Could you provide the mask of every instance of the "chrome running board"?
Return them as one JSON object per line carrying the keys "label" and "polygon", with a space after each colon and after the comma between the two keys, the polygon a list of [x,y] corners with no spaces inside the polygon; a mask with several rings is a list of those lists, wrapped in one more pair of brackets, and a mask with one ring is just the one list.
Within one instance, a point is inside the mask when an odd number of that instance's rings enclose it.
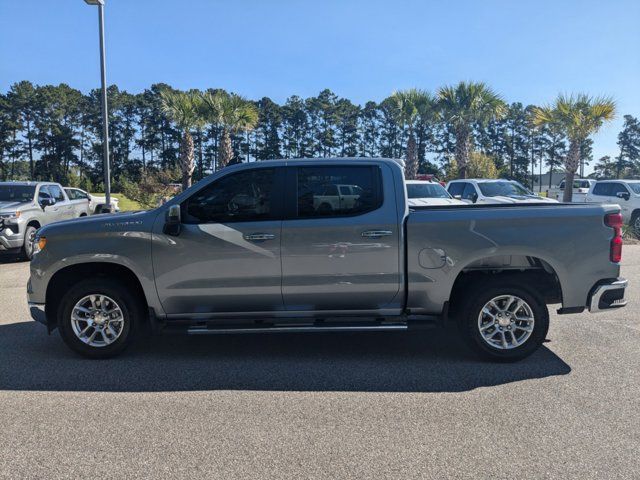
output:
{"label": "chrome running board", "polygon": [[229,327],[199,326],[189,327],[186,332],[191,335],[226,334],[257,333],[289,333],[312,332],[347,332],[352,331],[356,332],[371,331],[393,331],[408,330],[407,324],[385,324],[383,325],[331,325],[325,326],[317,325],[285,326],[251,327]]}

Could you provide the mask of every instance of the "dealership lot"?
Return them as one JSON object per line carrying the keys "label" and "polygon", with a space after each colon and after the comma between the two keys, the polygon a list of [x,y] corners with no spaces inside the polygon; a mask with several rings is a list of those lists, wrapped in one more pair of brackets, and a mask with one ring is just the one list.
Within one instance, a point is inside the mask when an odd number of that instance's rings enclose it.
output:
{"label": "dealership lot", "polygon": [[623,275],[630,280],[627,308],[614,312],[557,317],[554,312],[547,345],[522,363],[504,365],[483,363],[470,356],[451,334],[442,332],[200,337],[158,337],[136,344],[122,356],[108,361],[85,361],[69,351],[56,333],[47,336],[44,327],[30,321],[25,302],[28,263],[7,262],[0,265],[0,478],[114,477],[264,478],[640,478],[640,245],[624,247]]}

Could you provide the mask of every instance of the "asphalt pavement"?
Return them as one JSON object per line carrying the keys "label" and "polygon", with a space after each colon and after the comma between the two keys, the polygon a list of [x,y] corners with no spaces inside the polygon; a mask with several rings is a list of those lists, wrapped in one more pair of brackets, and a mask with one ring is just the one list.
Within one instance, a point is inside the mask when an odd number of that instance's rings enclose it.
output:
{"label": "asphalt pavement", "polygon": [[627,308],[602,314],[552,315],[547,344],[530,358],[512,365],[485,363],[470,355],[453,334],[444,332],[254,335],[210,337],[157,337],[135,344],[119,358],[103,361],[84,360],[67,349],[56,332],[48,337],[44,327],[30,320],[25,299],[28,263],[8,261],[0,264],[0,478],[238,478],[267,479],[310,478],[441,479],[445,478],[572,479],[640,479],[640,247],[625,246],[622,275],[630,280]]}

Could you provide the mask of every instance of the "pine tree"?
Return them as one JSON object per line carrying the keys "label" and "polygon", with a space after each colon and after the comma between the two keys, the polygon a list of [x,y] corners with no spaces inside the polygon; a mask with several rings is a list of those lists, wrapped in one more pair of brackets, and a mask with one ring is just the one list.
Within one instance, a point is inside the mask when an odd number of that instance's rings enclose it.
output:
{"label": "pine tree", "polygon": [[616,178],[620,178],[625,170],[629,172],[634,172],[640,170],[640,123],[637,118],[630,115],[624,115],[624,121],[623,128],[618,137],[618,144],[620,151],[617,161]]}

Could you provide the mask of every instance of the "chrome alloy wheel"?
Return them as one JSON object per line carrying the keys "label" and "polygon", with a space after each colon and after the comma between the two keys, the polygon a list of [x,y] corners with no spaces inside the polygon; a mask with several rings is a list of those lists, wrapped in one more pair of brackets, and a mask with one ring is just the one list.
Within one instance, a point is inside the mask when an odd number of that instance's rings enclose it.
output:
{"label": "chrome alloy wheel", "polygon": [[478,319],[478,326],[482,339],[492,347],[500,349],[512,349],[524,344],[533,332],[535,320],[531,307],[522,298],[512,295],[502,295],[493,298],[482,307]]}
{"label": "chrome alloy wheel", "polygon": [[77,302],[73,308],[71,314],[71,318],[72,328],[77,338],[86,344],[93,347],[103,347],[111,344],[120,337],[124,326],[124,317],[121,309],[113,299],[101,294],[92,294],[84,297]]}

